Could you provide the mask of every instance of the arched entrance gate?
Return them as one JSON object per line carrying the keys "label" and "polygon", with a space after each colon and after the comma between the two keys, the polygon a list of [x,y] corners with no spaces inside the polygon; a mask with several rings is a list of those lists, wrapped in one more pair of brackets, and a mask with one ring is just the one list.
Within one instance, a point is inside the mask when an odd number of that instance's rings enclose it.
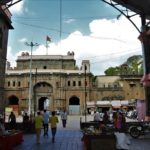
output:
{"label": "arched entrance gate", "polygon": [[78,97],[74,96],[70,98],[69,101],[69,114],[80,114],[80,101]]}
{"label": "arched entrance gate", "polygon": [[45,82],[41,82],[37,83],[34,87],[34,103],[33,101],[34,112],[39,111],[37,110],[44,111],[42,110],[46,109],[50,111],[53,107],[52,98],[53,93],[53,89],[51,85],[49,83]]}

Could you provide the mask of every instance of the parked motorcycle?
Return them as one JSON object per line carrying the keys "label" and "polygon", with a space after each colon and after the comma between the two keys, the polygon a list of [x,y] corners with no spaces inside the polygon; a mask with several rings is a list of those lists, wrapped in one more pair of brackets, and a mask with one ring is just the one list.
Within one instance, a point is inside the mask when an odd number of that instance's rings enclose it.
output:
{"label": "parked motorcycle", "polygon": [[150,122],[141,122],[139,123],[138,121],[138,123],[130,127],[129,132],[129,133],[133,138],[137,138],[142,135],[144,135],[150,133]]}
{"label": "parked motorcycle", "polygon": [[126,113],[126,117],[132,119],[137,119],[137,111],[133,110],[134,111],[130,111]]}

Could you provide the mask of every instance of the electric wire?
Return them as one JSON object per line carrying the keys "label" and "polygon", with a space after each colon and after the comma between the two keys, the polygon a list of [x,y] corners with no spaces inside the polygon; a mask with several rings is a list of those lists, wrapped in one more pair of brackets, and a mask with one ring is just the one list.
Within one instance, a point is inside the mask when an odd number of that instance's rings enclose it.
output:
{"label": "electric wire", "polygon": [[[121,58],[126,57],[130,55],[131,57],[131,55],[135,55],[136,52],[136,54],[142,51],[140,50],[141,49],[137,50],[138,48],[135,50],[129,50],[123,51],[119,53],[120,52],[114,53],[113,53],[102,55],[89,57],[84,58],[86,57],[82,58],[84,57],[81,58],[81,57],[76,60],[79,61],[79,62],[83,60],[88,60],[86,59],[90,60],[90,64],[92,65],[93,64],[102,63],[106,62],[107,63],[115,59],[123,59]],[[95,60],[99,57],[101,60]],[[137,55],[141,55],[143,54],[139,54]]]}
{"label": "electric wire", "polygon": [[[13,21],[15,22],[23,25],[32,27],[36,28],[40,28],[40,29],[52,31],[60,33],[60,32],[66,35],[73,34],[70,32],[61,31],[58,29],[56,29],[48,27],[40,26],[41,25],[28,24],[23,22]],[[100,37],[96,36],[98,37],[94,36],[88,35],[89,37],[97,39],[108,40],[114,40],[120,42],[125,43],[127,42],[116,38],[106,37]],[[72,35],[81,36],[80,34],[74,33],[72,33],[74,34]]]}

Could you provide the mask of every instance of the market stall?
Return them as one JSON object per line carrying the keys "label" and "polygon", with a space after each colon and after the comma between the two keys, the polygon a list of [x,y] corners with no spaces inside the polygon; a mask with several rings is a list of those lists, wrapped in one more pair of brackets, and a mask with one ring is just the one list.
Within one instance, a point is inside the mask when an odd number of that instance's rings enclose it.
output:
{"label": "market stall", "polygon": [[15,131],[2,135],[0,135],[0,149],[5,150],[13,150],[14,147],[19,144],[23,141],[23,133],[20,131]]}
{"label": "market stall", "polygon": [[86,150],[106,150],[110,149],[112,150],[116,150],[116,140],[115,136],[113,132],[113,127],[108,126],[107,130],[105,127],[106,130],[103,130],[103,126],[101,129],[96,129],[92,126],[86,129],[84,129],[83,134],[82,140],[84,144]]}

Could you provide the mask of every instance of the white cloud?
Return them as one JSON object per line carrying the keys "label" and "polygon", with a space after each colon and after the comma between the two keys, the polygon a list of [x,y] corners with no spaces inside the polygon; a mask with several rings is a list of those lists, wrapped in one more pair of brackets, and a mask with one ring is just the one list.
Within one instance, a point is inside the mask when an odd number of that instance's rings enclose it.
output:
{"label": "white cloud", "polygon": [[[23,0],[19,2],[10,7],[10,12],[13,14],[21,14],[23,11],[24,4],[24,0]],[[13,0],[13,3],[17,1],[19,0]]]}
{"label": "white cloud", "polygon": [[9,61],[10,62],[12,67],[16,66],[16,58],[17,56],[12,53],[12,50],[10,46],[8,46],[7,53],[7,61]]}
{"label": "white cloud", "polygon": [[27,42],[27,39],[25,38],[21,38],[23,39],[19,39],[19,42],[23,43]]}
{"label": "white cloud", "polygon": [[74,22],[76,20],[74,19],[67,19],[63,22],[68,24]]}
{"label": "white cloud", "polygon": [[[74,51],[76,60],[77,60],[77,64],[80,66],[83,59],[89,59],[91,63],[91,70],[94,74],[101,75],[99,74],[104,74],[104,70],[105,70],[109,67],[113,67],[121,64],[122,63],[130,56],[143,53],[141,51],[141,44],[139,40],[136,38],[140,35],[139,34],[135,28],[125,17],[121,16],[119,20],[114,19],[112,20],[100,19],[102,20],[94,20],[89,24],[89,28],[91,32],[91,34],[87,35],[83,35],[80,31],[76,31],[70,34],[66,39],[62,39],[61,42],[57,43],[51,43],[49,44],[48,53],[50,55],[57,54],[66,55],[68,51]],[[44,55],[47,53],[46,49],[44,45],[40,45],[37,49],[34,46],[33,55]],[[136,24],[139,25],[138,18],[136,18]]]}

